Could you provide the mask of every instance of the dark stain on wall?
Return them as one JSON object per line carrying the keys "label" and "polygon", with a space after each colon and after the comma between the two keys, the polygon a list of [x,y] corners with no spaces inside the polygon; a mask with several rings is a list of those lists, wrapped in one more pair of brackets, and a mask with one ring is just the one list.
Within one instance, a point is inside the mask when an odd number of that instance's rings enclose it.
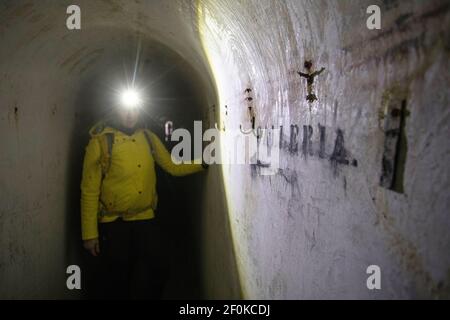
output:
{"label": "dark stain on wall", "polygon": [[342,129],[337,129],[337,135],[334,147],[333,152],[330,157],[330,162],[331,162],[334,174],[337,175],[338,171],[338,164],[345,165],[351,165],[357,168],[358,164],[357,159],[350,159],[349,154],[345,147],[344,133]]}
{"label": "dark stain on wall", "polygon": [[[303,125],[302,150],[302,156],[306,159],[307,156],[312,157],[316,156],[320,159],[328,159],[331,161],[334,174],[337,175],[338,171],[337,172],[338,165],[344,165],[358,167],[358,161],[352,157],[345,147],[344,133],[343,130],[338,128],[333,150],[329,157],[326,151],[326,127],[318,123],[319,144],[317,149],[314,148],[313,140],[314,132],[312,125]],[[293,156],[298,155],[299,130],[299,126],[292,124],[290,127],[290,135],[287,143],[286,138],[284,135],[284,130],[283,126],[280,126],[279,148]],[[254,171],[255,177],[259,172]]]}
{"label": "dark stain on wall", "polygon": [[319,123],[318,125],[319,129],[319,151],[319,158],[324,159],[326,156],[325,151],[326,133],[326,128]]}
{"label": "dark stain on wall", "polygon": [[17,106],[15,106],[14,109],[14,118],[16,122],[17,123],[19,119],[19,110]]}
{"label": "dark stain on wall", "polygon": [[294,204],[296,203],[301,199],[301,195],[300,190],[298,179],[298,175],[296,171],[289,168],[285,168],[287,169],[279,169],[278,174],[282,177],[283,177],[285,181],[291,188],[291,194],[288,203],[288,216],[293,219],[293,215],[298,212],[294,209],[298,206]]}
{"label": "dark stain on wall", "polygon": [[297,154],[298,152],[298,139],[299,129],[298,125],[291,125],[290,130],[290,135],[289,152],[292,154]]}
{"label": "dark stain on wall", "polygon": [[[424,41],[429,30],[434,30],[433,32],[438,33],[441,42],[445,43],[448,37],[445,36],[445,25],[441,21],[443,17],[450,9],[450,2],[444,0],[442,4],[437,1],[431,8],[424,9],[424,13],[418,15],[414,15],[409,13],[399,13],[390,26],[387,26],[367,39],[360,39],[342,47],[343,51],[356,54],[354,59],[350,68],[356,68],[373,60],[380,62],[381,61],[390,59],[395,60],[405,59],[412,49],[425,48],[431,48],[437,44]],[[381,44],[383,43],[391,43],[390,47]],[[370,41],[372,45],[368,47],[366,41]],[[436,26],[438,24],[443,27],[439,30]],[[395,0],[390,6],[394,3],[397,7]]]}
{"label": "dark stain on wall", "polygon": [[397,7],[398,5],[398,0],[383,0],[383,4],[385,9],[388,10],[390,10]]}
{"label": "dark stain on wall", "polygon": [[302,153],[304,157],[307,157],[308,155],[313,156],[312,140],[313,130],[312,126],[308,125],[309,126],[304,125],[303,128],[303,136],[302,149]]}
{"label": "dark stain on wall", "polygon": [[404,191],[403,183],[407,152],[407,141],[405,129],[406,125],[406,118],[408,114],[406,107],[406,100],[399,101],[395,100],[389,104],[385,118],[385,124],[384,131],[385,135],[384,148],[382,162],[382,170],[380,180],[380,186],[399,193],[403,193]]}
{"label": "dark stain on wall", "polygon": [[403,30],[404,27],[405,29],[405,23],[412,17],[412,13],[407,13],[399,16],[395,21],[395,23],[398,28]]}

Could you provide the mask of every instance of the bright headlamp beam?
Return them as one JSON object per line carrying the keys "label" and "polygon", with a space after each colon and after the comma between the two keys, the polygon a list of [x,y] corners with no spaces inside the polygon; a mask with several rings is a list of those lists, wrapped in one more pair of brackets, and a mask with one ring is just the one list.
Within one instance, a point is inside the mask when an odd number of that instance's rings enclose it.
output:
{"label": "bright headlamp beam", "polygon": [[122,92],[120,97],[121,103],[122,106],[126,108],[136,108],[140,106],[142,102],[142,100],[138,92],[134,89],[127,89]]}

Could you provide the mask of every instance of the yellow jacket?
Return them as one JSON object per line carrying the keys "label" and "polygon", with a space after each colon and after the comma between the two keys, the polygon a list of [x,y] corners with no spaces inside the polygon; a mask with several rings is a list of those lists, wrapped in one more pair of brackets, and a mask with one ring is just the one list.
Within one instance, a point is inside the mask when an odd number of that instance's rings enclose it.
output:
{"label": "yellow jacket", "polygon": [[[129,211],[134,213],[123,215],[123,219],[128,221],[153,219],[157,204],[155,162],[167,172],[175,176],[183,176],[203,170],[202,166],[198,164],[183,164],[177,165],[173,163],[170,154],[157,136],[148,130],[148,132],[152,143],[150,147],[144,133],[144,129],[139,129],[131,137],[111,127],[107,127],[97,135],[93,135],[86,149],[81,186],[81,203],[82,239],[85,240],[98,238],[98,223],[112,222],[120,216],[119,212],[125,213]],[[106,175],[102,180],[102,168],[100,162],[101,155],[100,136],[107,133],[114,133],[114,141],[111,158],[111,165]],[[104,216],[98,213],[103,210],[110,213]]]}

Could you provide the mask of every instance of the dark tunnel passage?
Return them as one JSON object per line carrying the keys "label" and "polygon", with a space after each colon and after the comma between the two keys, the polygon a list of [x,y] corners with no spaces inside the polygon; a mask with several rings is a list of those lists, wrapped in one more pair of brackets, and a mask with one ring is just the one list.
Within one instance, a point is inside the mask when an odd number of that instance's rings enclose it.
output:
{"label": "dark tunnel passage", "polygon": [[[87,299],[99,297],[94,284],[99,263],[83,249],[80,232],[80,182],[89,129],[101,119],[109,118],[119,89],[131,81],[144,88],[147,96],[144,122],[170,150],[177,142],[166,140],[165,124],[171,120],[175,128],[187,128],[195,138],[194,120],[202,121],[204,131],[213,127],[217,137],[217,162],[198,174],[177,179],[157,168],[158,209],[156,213],[170,241],[159,244],[169,253],[172,270],[163,298],[171,299],[437,299],[450,297],[450,158],[449,57],[450,3],[446,0],[245,0],[76,0],[0,0],[0,299]],[[82,272],[82,289],[68,288],[68,267],[79,266]],[[369,270],[381,270],[382,288],[368,288]],[[70,25],[76,11],[71,5],[79,9],[79,27]],[[256,143],[252,154],[246,138]]]}
{"label": "dark tunnel passage", "polygon": [[[146,127],[159,136],[169,151],[175,145],[165,133],[165,124],[169,121],[173,123],[174,128],[185,128],[194,136],[193,121],[201,121],[204,116],[205,94],[198,85],[200,81],[192,67],[178,55],[160,43],[124,34],[122,39],[118,38],[111,46],[125,49],[110,58],[107,53],[102,58],[108,62],[104,64],[80,84],[76,98],[75,125],[72,130],[70,162],[68,166],[67,205],[66,211],[68,223],[66,227],[66,238],[70,264],[79,265],[86,273],[83,279],[83,298],[102,298],[100,291],[95,284],[96,275],[101,271],[98,259],[91,257],[80,245],[80,191],[81,173],[84,150],[90,138],[88,132],[97,122],[110,118],[116,104],[118,87],[123,86],[124,79],[129,80],[134,73],[139,86],[144,86],[148,96],[148,104],[143,112],[143,121]],[[201,290],[201,265],[200,261],[201,249],[199,234],[201,229],[201,209],[199,205],[203,191],[204,176],[190,176],[182,179],[171,176],[157,166],[157,189],[159,201],[156,216],[171,242],[160,244],[170,253],[170,274],[164,298],[171,299],[198,299],[203,297]]]}
{"label": "dark tunnel passage", "polygon": [[[134,22],[125,19],[123,24],[110,24],[109,17],[96,17],[94,24],[82,33],[67,37],[66,28],[60,29],[51,16],[58,11],[46,11],[46,4],[26,2],[12,4],[6,1],[0,3],[2,28],[30,11],[45,13],[44,23],[54,25],[48,33],[44,30],[43,41],[19,42],[27,57],[18,52],[12,57],[3,45],[1,51],[16,61],[5,65],[5,59],[1,59],[4,78],[19,76],[8,90],[26,90],[27,94],[10,94],[13,116],[1,117],[8,122],[0,128],[14,133],[17,139],[4,146],[12,152],[3,153],[2,164],[28,167],[9,178],[2,172],[2,219],[7,211],[20,213],[2,221],[2,256],[0,264],[1,297],[94,299],[102,298],[96,279],[101,270],[98,259],[91,257],[83,247],[81,239],[80,206],[80,184],[84,153],[90,137],[88,131],[99,121],[110,118],[118,97],[118,91],[133,81],[146,92],[146,105],[142,119],[146,127],[156,134],[169,150],[176,144],[166,137],[165,126],[168,121],[173,122],[173,129],[185,128],[194,136],[194,121],[213,122],[211,110],[218,98],[206,64],[196,52],[187,53],[153,33],[140,30]],[[159,244],[169,255],[170,273],[163,297],[167,299],[197,299],[209,296],[217,288],[218,296],[238,297],[240,293],[226,212],[227,207],[223,193],[223,185],[220,168],[212,168],[207,172],[181,178],[172,177],[156,166],[158,201],[156,216],[169,242]],[[81,291],[66,289],[67,268],[72,265],[79,266],[83,273]],[[218,238],[206,241],[211,224],[220,226]],[[204,280],[212,273],[220,272],[220,280],[212,285]],[[29,237],[13,233],[18,229]],[[214,216],[205,217],[205,212],[213,212]],[[12,162],[10,157],[17,157],[22,160]],[[62,3],[53,8],[66,8]],[[16,73],[17,68],[23,68],[24,72]],[[32,158],[34,166],[26,165]],[[23,21],[17,21],[19,29]],[[18,38],[16,33],[11,41]],[[215,199],[211,204],[207,199]],[[208,193],[219,195],[212,197]]]}

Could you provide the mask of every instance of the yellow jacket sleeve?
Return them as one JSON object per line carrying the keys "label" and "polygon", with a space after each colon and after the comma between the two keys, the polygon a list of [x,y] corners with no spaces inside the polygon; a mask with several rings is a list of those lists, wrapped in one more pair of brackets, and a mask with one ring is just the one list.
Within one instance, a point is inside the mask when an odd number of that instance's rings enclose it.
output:
{"label": "yellow jacket sleeve", "polygon": [[98,238],[98,210],[102,176],[102,171],[100,163],[101,152],[98,139],[92,138],[86,148],[84,160],[81,187],[81,213],[82,239],[86,240]]}
{"label": "yellow jacket sleeve", "polygon": [[170,154],[158,137],[154,133],[150,132],[150,138],[154,149],[153,155],[156,162],[163,170],[174,176],[183,176],[199,172],[203,170],[202,164],[176,164],[173,162]]}

